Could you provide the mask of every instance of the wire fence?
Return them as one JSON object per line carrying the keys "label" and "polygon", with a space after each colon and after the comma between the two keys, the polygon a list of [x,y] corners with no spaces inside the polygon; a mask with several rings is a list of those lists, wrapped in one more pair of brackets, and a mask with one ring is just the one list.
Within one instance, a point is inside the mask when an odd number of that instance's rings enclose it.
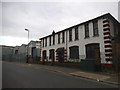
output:
{"label": "wire fence", "polygon": [[21,62],[25,63],[27,58],[26,54],[22,53],[24,54],[12,54],[2,55],[2,60],[4,61],[17,62]]}

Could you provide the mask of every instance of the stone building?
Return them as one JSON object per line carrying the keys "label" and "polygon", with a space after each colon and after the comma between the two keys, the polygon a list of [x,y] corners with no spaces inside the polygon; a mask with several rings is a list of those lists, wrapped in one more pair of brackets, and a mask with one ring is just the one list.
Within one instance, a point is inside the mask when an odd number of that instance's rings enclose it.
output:
{"label": "stone building", "polygon": [[[113,56],[115,52],[114,49],[115,43],[119,41],[120,39],[116,39],[115,37],[119,38],[120,36],[120,32],[119,28],[120,24],[111,14],[107,13],[108,14],[105,14],[95,18],[79,24],[77,25],[72,26],[63,30],[56,32],[53,31],[52,34],[40,38],[41,42],[41,61],[44,62],[61,62],[59,63],[66,62],[79,62],[87,60],[92,61],[94,60],[96,64],[99,64],[103,66],[110,67],[113,65],[114,60],[114,56]],[[113,41],[115,40],[116,42]]]}

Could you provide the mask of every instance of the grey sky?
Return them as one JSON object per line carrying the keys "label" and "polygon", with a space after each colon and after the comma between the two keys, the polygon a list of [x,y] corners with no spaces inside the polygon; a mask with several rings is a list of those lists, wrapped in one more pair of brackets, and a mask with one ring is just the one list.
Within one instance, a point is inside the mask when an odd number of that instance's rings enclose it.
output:
{"label": "grey sky", "polygon": [[64,29],[77,24],[82,23],[82,22],[96,17],[106,13],[111,13],[117,20],[118,16],[118,2],[2,2],[2,35],[0,39],[0,44],[11,45],[15,46],[16,45],[27,44],[27,33],[24,28],[28,28],[30,31],[30,40],[39,40],[40,37],[45,36],[52,33],[53,30],[57,31],[56,32]]}

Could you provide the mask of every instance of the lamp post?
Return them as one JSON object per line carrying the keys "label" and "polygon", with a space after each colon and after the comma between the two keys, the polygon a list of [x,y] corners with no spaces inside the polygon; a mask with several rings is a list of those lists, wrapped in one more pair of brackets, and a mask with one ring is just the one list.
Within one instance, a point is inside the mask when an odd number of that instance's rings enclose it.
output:
{"label": "lamp post", "polygon": [[[29,42],[29,30],[27,29],[24,30],[28,32],[28,44]],[[27,47],[27,64],[28,62],[28,45]]]}
{"label": "lamp post", "polygon": [[24,30],[27,31],[28,31],[28,44],[29,42],[29,30],[27,29]]}

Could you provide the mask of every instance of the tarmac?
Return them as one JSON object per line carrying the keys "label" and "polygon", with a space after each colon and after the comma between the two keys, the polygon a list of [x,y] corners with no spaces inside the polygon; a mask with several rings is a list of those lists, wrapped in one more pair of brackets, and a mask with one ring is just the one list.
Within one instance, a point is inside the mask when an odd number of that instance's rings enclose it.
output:
{"label": "tarmac", "polygon": [[78,68],[73,68],[60,66],[52,65],[54,66],[49,65],[37,64],[28,63],[26,66],[26,63],[21,63],[23,64],[19,63],[15,63],[18,64],[20,64],[24,66],[34,67],[33,66],[35,67],[33,68],[40,69],[38,68],[43,69],[45,69],[50,71],[57,72],[70,75],[83,78],[94,80],[100,82],[108,83],[111,84],[118,85],[119,88],[120,86],[120,82],[119,77],[120,79],[120,73],[119,75],[116,73],[110,73],[112,74],[108,73],[110,74],[103,72],[93,72],[82,70]]}

